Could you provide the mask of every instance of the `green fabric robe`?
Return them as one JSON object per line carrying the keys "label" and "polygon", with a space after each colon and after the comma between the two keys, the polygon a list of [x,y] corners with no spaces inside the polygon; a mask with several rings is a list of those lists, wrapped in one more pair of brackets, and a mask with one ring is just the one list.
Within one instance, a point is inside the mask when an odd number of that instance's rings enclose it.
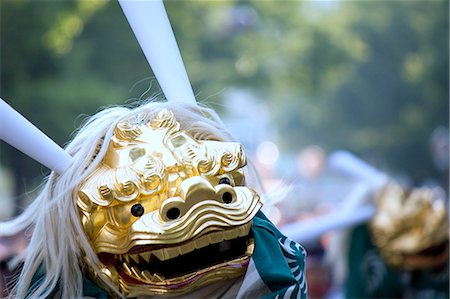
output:
{"label": "green fabric robe", "polygon": [[428,299],[449,298],[449,278],[448,263],[439,269],[416,271],[408,271],[392,269],[385,263],[376,246],[372,243],[367,223],[357,227],[352,231],[349,249],[349,263],[348,276],[346,286],[346,298],[407,298]]}

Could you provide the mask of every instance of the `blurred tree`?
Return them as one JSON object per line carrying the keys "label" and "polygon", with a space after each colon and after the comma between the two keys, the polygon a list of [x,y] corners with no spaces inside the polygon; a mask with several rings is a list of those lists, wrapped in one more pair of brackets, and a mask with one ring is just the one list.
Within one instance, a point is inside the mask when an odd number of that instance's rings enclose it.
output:
{"label": "blurred tree", "polygon": [[[117,3],[110,4],[105,1],[78,1],[46,1],[42,2],[24,1],[5,1],[0,4],[1,68],[0,78],[1,96],[14,107],[59,144],[64,145],[75,128],[84,120],[78,116],[92,114],[102,106],[120,103],[129,96],[127,89],[135,82],[148,74],[148,67],[136,53],[140,53],[139,48]],[[1,142],[1,153],[2,163],[13,170],[16,183],[15,192],[19,196],[37,184],[33,181],[28,181],[43,171],[38,163],[5,144]],[[128,62],[121,60],[123,52],[134,54]],[[117,83],[122,81],[131,83],[122,85]]]}
{"label": "blurred tree", "polygon": [[428,4],[417,1],[410,2],[395,2],[386,13],[385,22],[378,21],[373,11],[382,9],[378,3],[373,3],[366,10],[365,23],[353,25],[354,30],[364,38],[371,51],[366,62],[361,64],[347,83],[341,87],[334,97],[336,106],[341,107],[341,113],[348,118],[346,125],[349,129],[348,142],[353,149],[361,153],[374,152],[383,157],[388,165],[403,170],[417,180],[437,175],[432,163],[429,147],[429,139],[433,129],[440,125],[448,126],[449,103],[448,99],[449,81],[448,65],[449,41],[448,29],[449,15],[449,1],[435,1]]}
{"label": "blurred tree", "polygon": [[[221,110],[226,103],[221,100],[226,88],[240,88],[250,90],[269,106],[274,115],[272,122],[282,133],[280,142],[286,150],[294,152],[304,145],[315,143],[329,149],[346,148],[362,155],[377,153],[392,168],[406,171],[419,178],[434,174],[427,150],[428,134],[439,124],[448,125],[448,2],[393,1],[362,2],[358,1],[284,1],[230,0],[226,1],[164,1],[195,92],[201,101]],[[36,2],[24,0],[20,1],[1,1],[0,6],[0,28],[1,96],[61,145],[66,143],[71,133],[81,122],[80,114],[93,114],[99,107],[149,96],[158,91],[156,82],[117,2],[111,1],[85,1],[81,0]],[[2,143],[1,162],[15,171],[17,183],[17,194],[23,193],[23,177],[34,178],[40,169],[37,164]]]}

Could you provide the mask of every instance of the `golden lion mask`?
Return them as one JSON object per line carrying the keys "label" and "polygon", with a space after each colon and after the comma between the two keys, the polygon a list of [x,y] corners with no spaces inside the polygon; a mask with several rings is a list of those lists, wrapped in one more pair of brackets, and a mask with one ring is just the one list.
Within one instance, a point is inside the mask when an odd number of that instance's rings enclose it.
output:
{"label": "golden lion mask", "polygon": [[448,259],[449,222],[447,208],[443,195],[438,190],[424,187],[407,191],[397,184],[389,184],[377,198],[377,212],[370,224],[373,239],[387,263],[396,268],[402,268],[410,270],[435,268],[445,263]]}
{"label": "golden lion mask", "polygon": [[247,162],[241,145],[237,143],[213,141],[197,141],[181,130],[172,112],[164,109],[150,123],[138,124],[122,122],[117,125],[106,154],[101,164],[80,186],[77,201],[83,228],[101,262],[100,267],[104,276],[119,288],[125,296],[156,295],[179,295],[210,283],[243,275],[253,252],[253,240],[250,233],[251,221],[262,205],[257,194],[252,190],[244,186],[243,168]]}

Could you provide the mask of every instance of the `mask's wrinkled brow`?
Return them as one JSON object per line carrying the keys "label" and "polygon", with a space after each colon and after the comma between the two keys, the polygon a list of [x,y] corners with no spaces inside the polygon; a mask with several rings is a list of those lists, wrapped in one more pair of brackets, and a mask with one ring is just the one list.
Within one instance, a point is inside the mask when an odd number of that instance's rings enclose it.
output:
{"label": "mask's wrinkled brow", "polygon": [[135,124],[125,121],[117,124],[102,164],[87,180],[80,189],[80,194],[88,198],[97,205],[108,206],[115,200],[126,202],[132,201],[141,196],[145,196],[157,193],[163,190],[168,190],[166,196],[172,196],[180,179],[199,175],[208,176],[215,176],[235,171],[246,165],[246,158],[242,147],[239,143],[196,140],[180,129],[180,125],[171,111],[164,109],[148,122]]}

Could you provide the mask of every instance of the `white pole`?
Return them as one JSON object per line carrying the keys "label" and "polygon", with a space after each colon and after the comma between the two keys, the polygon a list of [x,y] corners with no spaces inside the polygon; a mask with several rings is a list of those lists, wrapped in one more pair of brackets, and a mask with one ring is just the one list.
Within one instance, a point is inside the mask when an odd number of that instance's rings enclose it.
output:
{"label": "white pole", "polygon": [[389,178],[388,176],[354,155],[347,151],[337,151],[330,155],[329,159],[329,163],[330,167],[334,168],[356,177],[369,184],[375,189],[381,188],[388,182]]}
{"label": "white pole", "polygon": [[0,98],[0,139],[3,140],[9,144],[55,172],[62,174],[70,165],[73,158],[58,145],[46,135]]}
{"label": "white pole", "polygon": [[287,236],[300,243],[305,243],[316,240],[323,234],[329,232],[341,229],[345,229],[367,221],[375,215],[376,210],[373,205],[367,205],[354,209],[348,209],[338,210],[328,214],[297,223],[287,224],[281,228],[281,232]]}
{"label": "white pole", "polygon": [[197,104],[177,45],[164,5],[161,0],[118,0],[138,41],[159,83],[168,101],[182,101]]}
{"label": "white pole", "polygon": [[322,234],[341,229],[347,229],[353,226],[370,220],[376,214],[376,208],[371,200],[374,195],[386,185],[389,180],[388,176],[352,154],[346,151],[337,151],[330,155],[328,163],[331,168],[345,173],[357,178],[362,182],[348,196],[341,205],[338,205],[335,211],[303,221],[286,225],[281,228],[282,233],[301,243],[312,241],[318,239]]}

